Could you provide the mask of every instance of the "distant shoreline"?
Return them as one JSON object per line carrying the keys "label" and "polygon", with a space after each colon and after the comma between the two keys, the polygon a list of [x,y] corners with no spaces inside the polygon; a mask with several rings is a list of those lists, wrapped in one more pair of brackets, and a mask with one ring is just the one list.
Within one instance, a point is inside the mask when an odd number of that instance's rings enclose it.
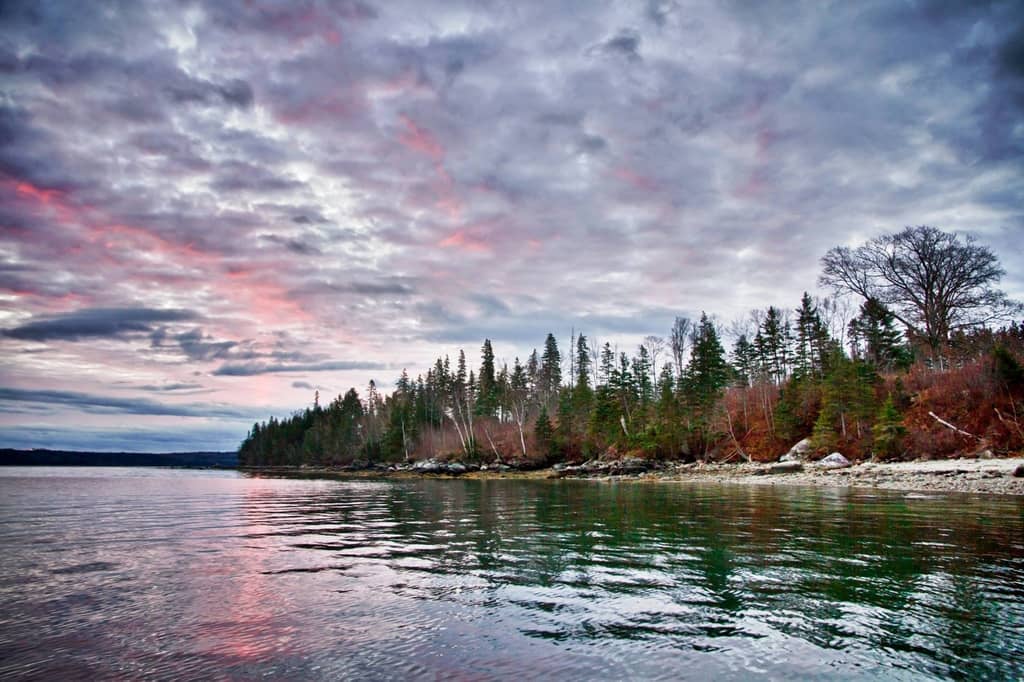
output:
{"label": "distant shoreline", "polygon": [[407,470],[348,470],[339,468],[286,466],[264,467],[237,467],[240,472],[257,476],[349,480],[385,479],[390,480],[429,479],[524,480],[569,479],[597,481],[675,482],[721,484],[806,486],[828,488],[860,488],[926,492],[1014,495],[1024,496],[1024,477],[1013,476],[1018,467],[1024,467],[1024,457],[1010,458],[936,460],[883,463],[865,463],[837,469],[827,469],[812,463],[805,463],[799,471],[772,473],[773,465],[753,463],[717,464],[670,464],[663,468],[638,474],[566,476],[563,471],[552,468],[524,471],[469,471],[460,475],[427,473]]}
{"label": "distant shoreline", "polygon": [[235,469],[238,464],[237,452],[210,451],[146,453],[80,451],[48,449],[24,449],[0,448],[0,466],[127,466],[208,468]]}

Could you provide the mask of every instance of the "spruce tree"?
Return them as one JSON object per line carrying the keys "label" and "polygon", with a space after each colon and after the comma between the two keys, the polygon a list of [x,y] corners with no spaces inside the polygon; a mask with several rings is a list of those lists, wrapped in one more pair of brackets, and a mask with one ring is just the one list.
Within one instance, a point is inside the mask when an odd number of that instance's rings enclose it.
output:
{"label": "spruce tree", "polygon": [[497,386],[495,372],[493,348],[489,339],[485,339],[481,351],[481,364],[479,376],[477,381],[478,389],[478,397],[476,405],[477,414],[483,416],[493,416],[496,412],[498,404]]}
{"label": "spruce tree", "polygon": [[874,437],[873,450],[876,455],[884,459],[891,458],[899,455],[902,450],[902,441],[908,430],[903,426],[902,418],[895,405],[892,394],[890,393],[878,413],[872,432]]}
{"label": "spruce tree", "polygon": [[542,406],[534,427],[534,435],[538,454],[542,455],[546,462],[554,453],[555,440],[554,439],[554,432],[546,407]]}
{"label": "spruce tree", "polygon": [[903,334],[897,329],[895,316],[887,307],[876,299],[870,298],[862,304],[859,315],[849,323],[848,328],[855,354],[882,371],[890,372],[896,369],[906,369],[912,363],[912,353],[903,341]]}
{"label": "spruce tree", "polygon": [[729,368],[725,358],[725,354],[713,324],[703,312],[693,340],[690,358],[685,374],[689,402],[704,411],[709,410],[718,399],[729,380]]}
{"label": "spruce tree", "polygon": [[553,334],[548,333],[545,342],[541,362],[539,375],[540,391],[543,400],[546,405],[550,403],[557,394],[561,384],[561,358],[556,339]]}

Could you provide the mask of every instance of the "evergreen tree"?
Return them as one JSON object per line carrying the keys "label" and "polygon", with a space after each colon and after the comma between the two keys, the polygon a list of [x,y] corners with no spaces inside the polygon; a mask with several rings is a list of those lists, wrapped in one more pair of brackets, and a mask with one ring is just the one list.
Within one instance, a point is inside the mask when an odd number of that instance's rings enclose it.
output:
{"label": "evergreen tree", "polygon": [[577,337],[576,348],[576,353],[575,372],[576,370],[575,384],[577,388],[582,387],[589,389],[590,385],[590,367],[591,359],[587,339],[582,333]]}
{"label": "evergreen tree", "polygon": [[729,379],[729,367],[725,360],[725,354],[713,324],[703,312],[693,339],[690,357],[685,374],[689,402],[700,410],[709,410],[719,398]]}
{"label": "evergreen tree", "polygon": [[714,424],[714,408],[723,394],[729,380],[730,372],[715,326],[703,312],[701,318],[697,325],[692,340],[689,362],[683,376],[684,397],[691,437],[693,446],[706,454],[709,447],[717,436]]}
{"label": "evergreen tree", "polygon": [[878,413],[875,424],[872,429],[874,439],[873,450],[876,455],[882,458],[891,458],[897,456],[901,453],[903,439],[907,432],[902,422],[902,418],[895,406],[892,394],[890,393]]}
{"label": "evergreen tree", "polygon": [[561,384],[561,358],[556,339],[553,334],[549,333],[546,338],[541,359],[539,378],[542,401],[547,405],[556,397]]}
{"label": "evergreen tree", "polygon": [[822,385],[821,410],[815,423],[812,438],[816,447],[820,449],[831,449],[840,441],[861,440],[869,433],[868,426],[874,415],[876,402],[874,388],[879,378],[871,365],[848,359],[837,351],[830,362],[831,368]]}
{"label": "evergreen tree", "polygon": [[538,452],[546,460],[554,454],[555,444],[554,431],[547,412],[546,408],[542,406],[534,428],[534,435]]}
{"label": "evergreen tree", "polygon": [[497,385],[495,371],[493,349],[489,339],[485,339],[481,351],[482,357],[478,382],[478,396],[476,406],[477,414],[483,416],[494,416],[498,405]]}
{"label": "evergreen tree", "polygon": [[741,334],[734,344],[732,355],[732,364],[735,371],[737,384],[741,387],[745,387],[750,386],[756,374],[757,366],[757,356],[755,348],[748,340],[746,334]]}
{"label": "evergreen tree", "polygon": [[755,338],[755,347],[760,367],[768,380],[778,385],[785,381],[788,371],[788,327],[779,311],[773,307],[769,307],[764,320]]}
{"label": "evergreen tree", "polygon": [[862,359],[883,371],[890,372],[896,369],[906,369],[912,363],[912,355],[909,348],[903,341],[903,334],[896,328],[896,318],[888,308],[876,299],[870,297],[861,306],[859,315],[849,323],[848,329],[855,356]]}

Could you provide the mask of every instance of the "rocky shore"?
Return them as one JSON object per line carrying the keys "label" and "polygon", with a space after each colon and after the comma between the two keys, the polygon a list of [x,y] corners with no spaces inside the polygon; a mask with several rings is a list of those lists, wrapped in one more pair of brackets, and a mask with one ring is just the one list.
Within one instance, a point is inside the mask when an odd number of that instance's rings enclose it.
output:
{"label": "rocky shore", "polygon": [[643,459],[627,458],[605,461],[593,460],[577,465],[557,465],[553,468],[524,471],[505,464],[479,466],[457,462],[426,460],[407,465],[340,469],[336,468],[282,467],[242,469],[257,475],[274,475],[322,478],[397,478],[442,477],[482,478],[624,480],[753,485],[780,485],[871,488],[916,491],[1024,495],[1024,458],[988,458],[851,464],[841,457],[830,456],[817,462],[790,460],[771,464],[759,463],[661,463]]}
{"label": "rocky shore", "polygon": [[810,463],[798,463],[789,467],[760,464],[692,464],[675,467],[658,475],[660,480],[746,484],[751,485],[783,485],[873,488],[929,492],[958,492],[991,494],[1024,495],[1024,458],[1006,459],[965,459],[856,464],[844,467],[831,467]]}

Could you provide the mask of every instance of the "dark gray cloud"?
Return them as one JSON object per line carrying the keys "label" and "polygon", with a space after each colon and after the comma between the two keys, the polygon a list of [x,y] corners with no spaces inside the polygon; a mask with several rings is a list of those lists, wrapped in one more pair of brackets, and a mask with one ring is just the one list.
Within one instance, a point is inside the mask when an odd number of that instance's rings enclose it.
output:
{"label": "dark gray cloud", "polygon": [[234,419],[248,419],[263,412],[210,403],[170,404],[143,398],[123,398],[72,391],[21,389],[0,387],[0,412],[19,412],[28,407],[36,409],[68,408],[94,414],[120,414],[144,416],[163,416]]}
{"label": "dark gray cloud", "polygon": [[4,336],[15,339],[34,341],[47,341],[54,340],[77,341],[93,338],[121,338],[133,334],[152,332],[155,324],[163,322],[175,322],[195,319],[197,315],[192,311],[177,309],[132,308],[89,308],[33,321],[3,331]]}
{"label": "dark gray cloud", "polygon": [[101,428],[82,426],[18,426],[0,426],[0,446],[19,449],[45,448],[59,450],[72,450],[98,452],[167,452],[234,451],[246,434],[248,425],[227,425],[168,430],[132,427],[120,428]]}

